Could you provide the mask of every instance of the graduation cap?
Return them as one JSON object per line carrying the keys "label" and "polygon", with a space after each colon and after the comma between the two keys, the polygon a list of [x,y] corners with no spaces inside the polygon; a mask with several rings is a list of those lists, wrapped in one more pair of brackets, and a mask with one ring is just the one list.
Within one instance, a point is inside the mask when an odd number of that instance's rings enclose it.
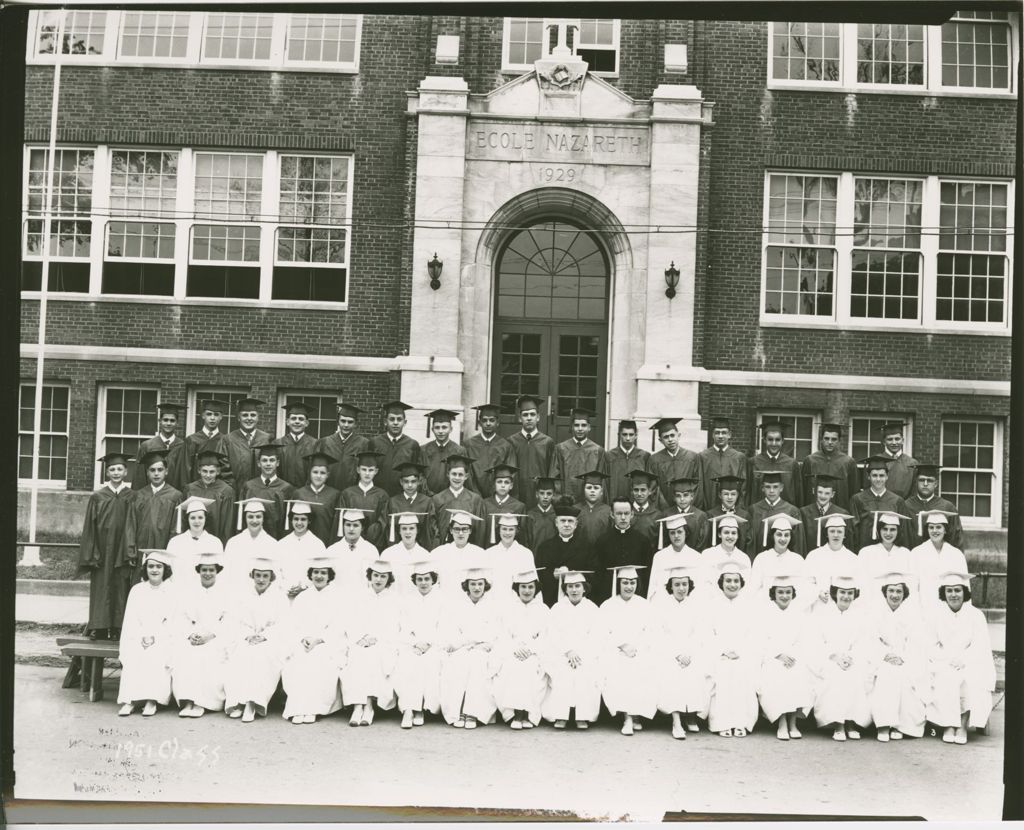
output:
{"label": "graduation cap", "polygon": [[879,455],[873,455],[861,460],[857,462],[859,466],[863,467],[868,472],[878,469],[883,469],[887,471],[892,460],[891,458]]}
{"label": "graduation cap", "polygon": [[755,471],[755,475],[759,476],[761,480],[761,484],[781,484],[783,472],[776,470],[770,470],[761,472]]}
{"label": "graduation cap", "polygon": [[587,584],[586,575],[595,573],[592,570],[568,569],[565,565],[555,569],[553,573],[558,579],[560,590],[563,585],[576,584]]}
{"label": "graduation cap", "polygon": [[252,449],[257,452],[257,458],[263,455],[277,457],[283,445],[275,441],[271,441],[254,447]]}
{"label": "graduation cap", "polygon": [[421,477],[425,474],[428,466],[418,463],[409,461],[405,461],[397,465],[394,469],[400,478],[410,475],[417,475]]}
{"label": "graduation cap", "polygon": [[238,413],[257,410],[258,407],[266,405],[264,401],[251,397],[247,397],[236,403],[235,408],[236,413]]}
{"label": "graduation cap", "polygon": [[116,464],[120,464],[127,465],[127,463],[136,461],[136,459],[127,453],[122,451],[110,452],[96,460],[99,462],[103,462],[106,467]]}
{"label": "graduation cap", "polygon": [[635,431],[638,429],[636,421],[632,419],[621,419],[618,424],[618,430],[620,431],[623,429],[631,429]]}
{"label": "graduation cap", "polygon": [[858,587],[856,578],[849,574],[833,574],[830,580],[831,586],[841,589],[855,589]]}
{"label": "graduation cap", "polygon": [[249,562],[250,570],[250,574],[254,571],[276,571],[277,563],[274,559],[265,555],[258,555],[250,558]]}
{"label": "graduation cap", "polygon": [[680,476],[682,477],[673,478],[669,483],[673,492],[687,492],[696,490],[699,480],[692,477]]}
{"label": "graduation cap", "polygon": [[535,395],[525,394],[517,398],[515,403],[517,412],[521,412],[533,409],[540,412],[541,404],[541,399]]}
{"label": "graduation cap", "polygon": [[556,517],[570,516],[576,518],[580,515],[580,509],[576,506],[571,497],[567,496],[563,496],[556,501],[557,502],[553,505]]}
{"label": "graduation cap", "polygon": [[941,524],[949,526],[949,517],[953,517],[959,514],[954,511],[950,511],[935,509],[918,512],[918,536],[924,536],[924,525],[929,524]]}
{"label": "graduation cap", "polygon": [[883,438],[888,435],[898,433],[902,435],[906,422],[887,422],[876,428],[876,432],[882,436]]}
{"label": "graduation cap", "polygon": [[426,414],[426,436],[430,437],[433,423],[451,423],[459,414],[449,409],[440,408],[431,411]]}
{"label": "graduation cap", "polygon": [[938,578],[939,588],[958,586],[970,589],[970,580],[974,575],[962,571],[952,570],[943,573]]}
{"label": "graduation cap", "polygon": [[163,461],[165,464],[170,451],[164,449],[155,449],[147,451],[137,460],[143,469],[148,469],[148,467],[157,461]]}
{"label": "graduation cap", "polygon": [[910,574],[895,570],[879,575],[874,579],[881,584],[883,588],[890,585],[903,583],[902,584],[906,585],[911,581]]}
{"label": "graduation cap", "polygon": [[776,418],[762,421],[758,426],[763,435],[770,431],[777,430],[784,436],[788,425]]}
{"label": "graduation cap", "polygon": [[825,432],[835,432],[841,436],[843,432],[843,426],[837,423],[821,423],[819,430],[819,434],[823,434]]}
{"label": "graduation cap", "polygon": [[839,477],[825,473],[820,473],[813,476],[813,484],[815,487],[820,486],[827,486],[835,489],[837,483],[841,480]]}
{"label": "graduation cap", "polygon": [[432,560],[418,560],[410,564],[411,576],[415,577],[418,575],[433,573],[437,574],[437,564]]}
{"label": "graduation cap", "polygon": [[357,462],[357,466],[370,466],[379,467],[379,462],[386,454],[369,448],[360,449],[356,454]]}
{"label": "graduation cap", "polygon": [[523,583],[539,582],[539,576],[538,571],[546,569],[543,567],[534,567],[517,573],[513,575],[512,582],[513,586]]}
{"label": "graduation cap", "polygon": [[893,525],[898,527],[901,520],[909,521],[910,517],[899,514],[891,510],[881,510],[879,511],[872,511],[873,516],[872,523],[872,532],[871,537],[873,540],[877,539],[877,529],[879,524]]}
{"label": "graduation cap", "polygon": [[413,407],[399,400],[382,403],[381,410],[385,416],[392,414],[399,414],[404,415],[407,410],[413,409]]}
{"label": "graduation cap", "polygon": [[471,566],[463,569],[463,580],[487,579],[487,577],[491,575],[492,568],[477,564]]}
{"label": "graduation cap", "polygon": [[717,488],[719,492],[724,489],[734,489],[739,490],[742,485],[746,480],[742,477],[734,475],[723,475],[711,479],[717,484]]}
{"label": "graduation cap", "polygon": [[799,576],[790,574],[779,574],[772,577],[770,587],[786,587],[795,588],[795,584],[800,578]]}
{"label": "graduation cap", "polygon": [[187,408],[184,404],[169,401],[167,402],[161,402],[156,405],[160,413],[164,413],[165,412],[178,415]]}
{"label": "graduation cap", "polygon": [[509,463],[499,463],[492,467],[487,469],[486,472],[492,474],[495,478],[506,477],[514,479],[515,476],[518,471],[517,467]]}
{"label": "graduation cap", "polygon": [[446,468],[450,469],[452,467],[460,464],[464,466],[468,469],[474,463],[476,459],[465,454],[453,453],[445,459]]}
{"label": "graduation cap", "polygon": [[228,456],[217,449],[204,447],[197,452],[196,459],[197,468],[211,464],[216,465],[219,469],[221,462],[227,460]]}
{"label": "graduation cap", "polygon": [[472,521],[484,521],[481,517],[476,516],[463,509],[453,508],[446,508],[451,515],[449,526],[457,524],[472,527]]}
{"label": "graduation cap", "polygon": [[367,511],[358,508],[344,507],[337,507],[335,511],[340,512],[340,516],[338,533],[339,537],[343,535],[344,530],[343,526],[345,522],[365,522]]}
{"label": "graduation cap", "polygon": [[389,540],[392,544],[396,542],[396,525],[401,524],[419,524],[419,517],[428,515],[425,513],[417,513],[416,512],[400,512],[392,513],[389,518]]}
{"label": "graduation cap", "polygon": [[289,530],[289,516],[311,516],[313,504],[307,500],[293,499],[289,499],[285,501],[286,507],[284,522],[284,529]]}
{"label": "graduation cap", "polygon": [[176,526],[178,534],[182,532],[182,516],[194,512],[201,511],[205,513],[208,512],[208,506],[214,503],[214,499],[205,498],[194,496],[189,496],[186,500],[180,503],[176,508]]}
{"label": "graduation cap", "polygon": [[657,481],[657,477],[645,470],[635,469],[625,474],[625,477],[629,478],[632,480],[643,480],[649,486]]}
{"label": "graduation cap", "polygon": [[229,408],[229,403],[217,399],[209,398],[207,399],[202,399],[199,408],[201,412],[210,411],[222,413]]}
{"label": "graduation cap", "polygon": [[710,420],[711,430],[724,428],[725,429],[731,429],[730,419],[723,416],[713,416]]}
{"label": "graduation cap", "polygon": [[735,574],[740,575],[750,570],[750,566],[746,560],[738,557],[734,559],[730,558],[725,559],[718,564],[716,568],[719,577],[728,574]]}
{"label": "graduation cap", "polygon": [[763,545],[767,549],[769,529],[774,530],[792,530],[796,527],[795,520],[787,514],[779,513],[767,517],[762,520],[764,530],[763,535]]}
{"label": "graduation cap", "polygon": [[518,527],[520,518],[526,518],[526,514],[508,513],[495,513],[490,515],[490,543],[493,545],[497,543],[497,534],[496,527],[502,525],[507,526]]}
{"label": "graduation cap", "polygon": [[393,568],[392,564],[388,559],[378,558],[369,565],[369,569],[374,572],[381,574],[393,574]]}
{"label": "graduation cap", "polygon": [[306,558],[305,563],[307,571],[311,569],[334,569],[336,562],[335,557],[323,553],[319,553]]}
{"label": "graduation cap", "polygon": [[571,409],[570,415],[572,420],[584,419],[588,421],[594,417],[594,413],[584,408],[576,407]]}
{"label": "graduation cap", "polygon": [[294,413],[300,414],[304,416],[308,419],[313,413],[313,409],[309,405],[302,401],[294,401],[284,404],[281,408],[285,411],[286,417]]}
{"label": "graduation cap", "polygon": [[338,463],[339,459],[320,449],[316,449],[311,452],[304,454],[303,459],[308,461],[310,469],[316,466],[328,466]]}
{"label": "graduation cap", "polygon": [[498,417],[501,413],[501,405],[494,403],[485,403],[471,407],[476,413],[475,426],[479,430],[481,417],[491,415]]}
{"label": "graduation cap", "polygon": [[675,530],[681,528],[685,529],[687,525],[686,518],[687,515],[694,515],[691,513],[676,513],[661,518],[657,520],[659,524],[658,532],[658,549],[664,548],[664,530]]}
{"label": "graduation cap", "polygon": [[337,403],[337,414],[356,419],[364,410],[354,404],[345,402]]}
{"label": "graduation cap", "polygon": [[599,470],[594,469],[574,476],[575,479],[583,481],[586,483],[595,483],[603,485],[604,480],[611,478],[608,474]]}
{"label": "graduation cap", "polygon": [[246,499],[236,501],[235,504],[238,505],[236,530],[242,531],[243,518],[245,512],[258,512],[265,513],[267,506],[276,503],[272,501],[260,498],[251,497]]}
{"label": "graduation cap", "polygon": [[821,535],[823,526],[826,530],[833,527],[841,527],[846,528],[846,521],[854,518],[850,515],[839,513],[835,513],[822,516],[815,517],[816,525],[816,548],[822,545]]}
{"label": "graduation cap", "polygon": [[613,580],[613,595],[617,595],[619,579],[639,579],[639,570],[646,569],[646,566],[640,565],[620,565],[605,569],[613,572],[612,576]]}
{"label": "graduation cap", "polygon": [[535,476],[532,480],[534,483],[535,490],[544,489],[555,489],[557,483],[561,480],[559,477],[547,476]]}
{"label": "graduation cap", "polygon": [[214,565],[218,574],[224,569],[223,555],[221,552],[213,551],[203,551],[196,556],[195,572],[199,573],[201,567],[205,565]]}
{"label": "graduation cap", "polygon": [[710,521],[712,526],[712,535],[711,542],[712,546],[717,545],[717,535],[719,527],[734,527],[738,532],[740,523],[746,523],[748,520],[736,514],[722,514],[724,515],[710,517]]}
{"label": "graduation cap", "polygon": [[677,423],[683,418],[679,417],[665,417],[657,420],[650,428],[652,433],[651,438],[652,451],[655,449],[655,437],[660,436],[665,432],[676,427]]}
{"label": "graduation cap", "polygon": [[915,466],[915,478],[922,477],[938,478],[941,469],[940,465],[932,463],[918,462]]}
{"label": "graduation cap", "polygon": [[167,567],[173,566],[173,555],[165,549],[145,548],[138,551],[143,554],[142,565],[144,566],[150,562],[158,562]]}

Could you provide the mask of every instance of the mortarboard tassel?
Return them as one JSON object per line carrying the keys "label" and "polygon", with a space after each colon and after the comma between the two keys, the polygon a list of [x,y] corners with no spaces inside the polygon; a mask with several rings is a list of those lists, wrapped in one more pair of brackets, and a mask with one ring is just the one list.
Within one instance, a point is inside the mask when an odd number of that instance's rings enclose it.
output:
{"label": "mortarboard tassel", "polygon": [[238,515],[236,527],[239,532],[242,530],[244,507],[244,503],[238,505]]}
{"label": "mortarboard tassel", "polygon": [[176,518],[176,529],[177,533],[182,533],[182,511],[181,509],[185,502],[181,502],[176,510],[177,515]]}
{"label": "mortarboard tassel", "polygon": [[491,517],[490,543],[493,545],[497,543],[496,536],[496,520],[500,514],[492,514]]}
{"label": "mortarboard tassel", "polygon": [[918,514],[918,533],[919,537],[924,537],[923,522],[924,511],[920,511]]}
{"label": "mortarboard tassel", "polygon": [[761,521],[763,521],[764,530],[763,535],[763,546],[766,550],[768,543],[769,519],[772,517],[767,517]]}
{"label": "mortarboard tassel", "polygon": [[392,513],[389,519],[389,540],[392,544],[396,542],[396,532],[395,517],[399,514],[395,513]]}
{"label": "mortarboard tassel", "polygon": [[816,531],[816,547],[821,547],[822,543],[821,538],[821,532],[823,523],[820,521],[818,521]]}
{"label": "mortarboard tassel", "polygon": [[658,543],[658,550],[662,549],[664,546],[664,522],[659,522]]}
{"label": "mortarboard tassel", "polygon": [[872,533],[872,540],[877,540],[877,525],[880,514],[876,512],[873,514]]}

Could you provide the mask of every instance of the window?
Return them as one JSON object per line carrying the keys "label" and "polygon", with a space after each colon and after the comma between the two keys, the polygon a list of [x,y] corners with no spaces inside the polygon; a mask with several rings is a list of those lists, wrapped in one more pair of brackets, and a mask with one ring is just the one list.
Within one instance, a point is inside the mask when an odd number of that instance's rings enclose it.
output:
{"label": "window", "polygon": [[290,392],[280,395],[279,408],[279,435],[284,435],[287,431],[286,413],[283,408],[285,405],[300,402],[305,403],[311,410],[307,434],[315,438],[325,437],[330,435],[336,431],[338,414],[337,405],[339,401],[339,395],[325,395],[319,392]]}
{"label": "window", "polygon": [[[502,70],[508,72],[533,70],[535,60],[548,56],[557,39],[555,27],[562,19],[552,19],[513,17],[504,19],[502,54]],[[616,75],[618,71],[620,26],[618,19],[592,19],[582,18],[567,37],[567,44],[573,53],[588,63],[588,70],[599,75]]]}
{"label": "window", "polygon": [[588,62],[588,70],[597,73],[613,75],[618,74],[619,32],[619,21],[611,19],[580,19],[581,26],[576,36],[575,49],[577,56]]}
{"label": "window", "polygon": [[[778,421],[786,426],[782,452],[800,461],[815,450],[815,437],[820,419],[818,415],[786,412],[768,411],[758,415],[757,425],[767,422]],[[759,428],[757,434],[757,452],[763,451],[763,434]]]}
{"label": "window", "polygon": [[[103,56],[107,42],[108,11],[75,11],[67,10],[64,23],[61,54],[75,56]],[[39,12],[39,24],[36,55],[53,55],[60,25],[62,10],[46,10]]]}
{"label": "window", "polygon": [[544,20],[537,18],[506,18],[504,26],[504,47],[503,68],[508,69],[516,69],[531,70],[535,61],[541,58],[545,52],[544,43]]}
{"label": "window", "polygon": [[852,458],[859,461],[882,451],[882,440],[878,430],[887,423],[904,423],[904,452],[912,456],[913,423],[909,416],[897,413],[856,413],[851,418],[848,439],[849,453]]}
{"label": "window", "polygon": [[[131,456],[135,455],[141,442],[153,436],[158,431],[158,416],[157,407],[159,396],[158,389],[120,386],[101,386],[99,400],[100,416],[98,423],[97,458],[112,452],[124,452]],[[136,462],[128,463],[128,479],[131,480],[136,473]],[[97,468],[97,487],[104,479],[102,470]]]}
{"label": "window", "polygon": [[144,59],[148,58],[183,59],[187,57],[190,22],[191,14],[183,12],[160,12],[126,11],[123,15],[119,55],[125,58]]}
{"label": "window", "polygon": [[841,173],[830,175],[780,171],[766,174],[764,230],[762,236],[762,324],[801,324],[900,329],[925,327],[949,333],[1009,333],[1012,213],[1013,195],[1010,182],[938,178],[898,178]]}
{"label": "window", "polygon": [[999,94],[1009,96],[1015,93],[1018,15],[1007,12],[963,11],[941,26],[876,23],[774,22],[768,25],[768,87],[808,87],[881,92]]}
{"label": "window", "polygon": [[[69,423],[69,386],[43,385],[40,427],[40,451],[38,469],[38,480],[41,485],[66,487],[67,471]],[[23,383],[19,389],[19,459],[18,476],[20,484],[29,484],[32,479],[34,432],[35,385]]]}
{"label": "window", "polygon": [[227,60],[232,61],[266,61],[270,59],[271,44],[273,32],[273,16],[268,14],[225,13],[209,13],[207,17],[207,22],[203,48],[203,59],[211,62]]}
{"label": "window", "polygon": [[357,66],[360,38],[361,17],[356,15],[324,14],[291,14],[287,37],[286,64],[309,65],[333,64]]}
{"label": "window", "polygon": [[1002,481],[1002,437],[1000,424],[991,420],[956,419],[942,421],[941,494],[956,505],[965,526],[997,526],[1001,523]]}
{"label": "window", "polygon": [[250,396],[250,392],[246,389],[235,388],[231,389],[208,387],[197,387],[190,390],[189,395],[189,407],[193,415],[191,420],[193,433],[201,430],[203,425],[202,418],[201,401],[210,399],[220,401],[227,404],[223,417],[219,425],[219,429],[222,434],[226,434],[235,428],[237,407],[238,403]]}

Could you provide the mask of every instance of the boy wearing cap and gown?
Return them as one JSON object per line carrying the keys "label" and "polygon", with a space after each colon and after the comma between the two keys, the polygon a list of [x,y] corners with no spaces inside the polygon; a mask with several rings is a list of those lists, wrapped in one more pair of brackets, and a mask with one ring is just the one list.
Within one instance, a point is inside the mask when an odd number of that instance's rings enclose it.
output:
{"label": "boy wearing cap and gown", "polygon": [[761,423],[759,427],[762,435],[762,449],[750,458],[748,476],[749,487],[748,492],[752,501],[757,499],[757,494],[761,492],[761,477],[766,470],[779,472],[783,486],[780,495],[782,499],[798,508],[804,504],[803,476],[800,463],[783,451],[786,425],[777,420],[769,420]]}
{"label": "boy wearing cap and gown", "polygon": [[[688,543],[691,548],[701,552],[708,544],[709,535],[709,522],[708,515],[694,504],[699,482],[694,478],[682,477],[670,480],[668,494],[674,503],[669,507],[660,511],[657,517],[658,522],[675,515],[685,516]],[[666,543],[663,532],[659,524],[658,537],[656,548],[661,549]]]}
{"label": "boy wearing cap and gown", "polygon": [[888,489],[903,499],[909,497],[914,488],[915,472],[918,462],[903,451],[905,423],[897,422],[883,425],[879,430],[881,436],[882,450],[880,455],[888,460]]}
{"label": "boy wearing cap and gown", "polygon": [[529,548],[535,551],[543,542],[557,535],[556,522],[556,515],[553,508],[557,482],[552,478],[545,476],[534,478],[534,490],[535,506],[527,510],[527,516],[524,522],[524,537],[529,539]]}
{"label": "boy wearing cap and gown", "polygon": [[540,400],[534,396],[523,395],[515,402],[521,429],[507,438],[512,450],[508,459],[518,470],[514,492],[526,505],[529,510],[537,504],[531,483],[535,478],[545,476],[550,478],[554,476],[551,470],[555,452],[555,441],[538,429]]}
{"label": "boy wearing cap and gown", "polygon": [[[694,585],[703,588],[710,582],[704,575],[704,560],[700,551],[688,543],[689,526],[689,518],[681,514],[674,514],[660,520],[668,535],[668,544],[656,552],[651,560],[649,582],[645,595],[648,600],[656,605],[667,602],[671,597],[665,586],[668,579],[668,572],[675,568],[686,568],[693,579]],[[701,603],[705,601],[699,590],[696,602]]]}
{"label": "boy wearing cap and gown", "polygon": [[[187,466],[186,474],[186,483],[199,479],[198,454],[202,449],[225,455],[224,446],[224,435],[219,428],[224,413],[228,407],[227,403],[214,399],[206,399],[201,401],[199,406],[202,424],[199,430],[186,436],[184,449]],[[230,473],[225,460],[224,465],[219,471],[222,476]]]}
{"label": "boy wearing cap and gown", "polygon": [[832,515],[842,515],[846,517],[847,524],[845,544],[850,548],[855,547],[855,528],[852,518],[833,501],[837,480],[833,475],[821,474],[814,478],[814,489],[812,501],[800,509],[800,513],[805,543],[809,551],[825,544],[823,518]]}
{"label": "boy wearing cap and gown", "polygon": [[758,536],[753,540],[755,552],[759,546],[769,547],[770,535],[768,531],[770,520],[781,514],[789,517],[793,522],[791,550],[802,556],[806,554],[807,549],[803,531],[802,517],[796,507],[782,499],[780,495],[783,486],[781,474],[775,471],[763,471],[761,475],[761,489],[763,497],[751,505],[750,510],[752,530]]}
{"label": "boy wearing cap and gown", "polygon": [[326,545],[332,544],[337,537],[336,529],[337,517],[336,509],[340,504],[341,492],[327,484],[329,476],[329,467],[337,460],[322,451],[318,450],[308,454],[304,459],[309,467],[309,480],[295,492],[295,498],[311,504],[310,530]]}
{"label": "boy wearing cap and gown", "polygon": [[584,484],[582,498],[576,501],[576,505],[580,512],[578,519],[577,532],[584,543],[592,547],[596,545],[612,525],[612,509],[604,500],[604,484],[607,474],[599,470],[592,469],[576,477]]}
{"label": "boy wearing cap and gown", "polygon": [[407,463],[422,464],[422,452],[419,444],[403,432],[407,417],[405,412],[413,407],[400,401],[391,401],[382,406],[385,419],[385,431],[371,438],[368,449],[380,453],[379,462],[378,486],[386,491],[389,497],[396,495],[402,491],[397,470]]}
{"label": "boy wearing cap and gown", "polygon": [[389,563],[396,582],[394,589],[402,596],[410,596],[416,591],[412,578],[412,565],[416,563],[429,560],[431,553],[418,542],[417,534],[427,515],[413,512],[397,512],[389,516],[389,541],[397,536],[397,541],[381,551],[379,558]]}
{"label": "boy wearing cap and gown", "polygon": [[716,493],[715,478],[726,476],[739,477],[743,482],[740,489],[740,503],[745,502],[749,485],[747,481],[748,467],[748,460],[745,455],[730,446],[731,432],[729,419],[722,417],[715,417],[711,423],[712,445],[699,453],[700,463],[701,496],[698,507],[715,503]]}
{"label": "boy wearing cap and gown", "polygon": [[263,527],[266,507],[270,503],[258,498],[252,498],[236,502],[238,515],[236,525],[237,533],[227,541],[224,551],[224,561],[226,565],[226,577],[223,581],[225,586],[233,591],[244,591],[250,587],[249,574],[252,569],[250,562],[256,558],[275,559],[277,542]]}
{"label": "boy wearing cap and gown", "polygon": [[475,459],[472,466],[472,473],[467,485],[486,499],[494,494],[494,484],[491,470],[502,464],[509,462],[512,449],[508,441],[497,432],[501,410],[499,405],[489,403],[472,407],[477,413],[477,426],[481,432],[468,438],[463,443],[464,453]]}
{"label": "boy wearing cap and gown", "polygon": [[[620,497],[613,500],[611,507],[611,525],[598,540],[595,547],[597,559],[592,585],[592,598],[597,605],[612,596],[612,582],[610,569],[622,565],[637,565],[646,568],[650,566],[653,550],[648,538],[645,534],[633,527],[633,513],[631,501],[628,497]],[[647,591],[645,573],[641,572],[639,590],[646,595]]]}
{"label": "boy wearing cap and gown", "polygon": [[[905,518],[907,510],[903,498],[888,487],[888,470],[890,462],[885,456],[873,456],[865,460],[868,486],[851,497],[849,511],[852,516],[855,529],[855,538],[851,539],[850,549],[855,543],[857,552],[862,548],[878,541],[874,532],[875,514],[883,511],[894,513]],[[901,522],[901,533],[904,539],[909,539],[909,527]]]}
{"label": "boy wearing cap and gown", "polygon": [[631,481],[633,526],[639,533],[645,537],[652,551],[657,547],[657,519],[660,512],[657,507],[655,494],[653,489],[656,485],[656,478],[648,472],[641,470],[635,470],[628,474]]}
{"label": "boy wearing cap and gown", "polygon": [[307,432],[309,424],[310,407],[301,401],[294,401],[283,406],[286,416],[286,433],[274,440],[281,447],[279,455],[280,464],[278,474],[294,488],[300,488],[308,479],[308,464],[306,457],[316,449],[317,440]]}
{"label": "boy wearing cap and gown", "polygon": [[291,600],[310,586],[306,578],[307,563],[310,559],[324,556],[326,552],[325,544],[310,530],[312,506],[307,502],[294,499],[287,502],[286,529],[292,530],[277,542],[274,557],[278,566],[278,572],[281,576],[281,588]]}
{"label": "boy wearing cap and gown", "polygon": [[397,471],[403,492],[389,498],[385,509],[388,532],[387,541],[392,544],[398,540],[394,517],[399,514],[416,514],[421,516],[416,525],[416,542],[429,552],[435,545],[436,541],[433,537],[433,528],[437,525],[431,498],[420,490],[423,474],[426,468],[421,464],[415,464],[410,462],[400,466]]}
{"label": "boy wearing cap and gown", "polygon": [[834,423],[825,423],[820,426],[818,448],[802,461],[802,472],[804,480],[804,505],[813,503],[816,478],[820,475],[828,475],[835,478],[834,502],[843,510],[848,510],[851,496],[860,490],[861,474],[856,462],[839,449],[843,427]]}
{"label": "boy wearing cap and gown", "polygon": [[366,580],[365,572],[367,567],[379,557],[378,548],[366,539],[364,535],[367,518],[361,510],[338,507],[340,539],[326,549],[326,555],[336,572],[337,581],[334,587],[337,593],[346,596],[353,591],[362,587]]}
{"label": "boy wearing cap and gown", "polygon": [[[189,480],[188,464],[185,458],[185,442],[177,433],[178,422],[184,407],[176,403],[167,402],[158,404],[159,418],[159,429],[156,435],[140,443],[136,457],[140,460],[149,453],[155,451],[166,451],[166,471],[165,482],[181,493]],[[132,482],[133,489],[142,489],[148,484],[146,475],[136,474]]]}
{"label": "boy wearing cap and gown", "polygon": [[[453,510],[461,510],[482,518],[484,507],[480,495],[468,489],[466,483],[472,460],[464,455],[451,454],[446,460],[448,486],[431,496],[431,504],[436,524],[434,539],[440,544],[446,540]],[[486,542],[486,529],[482,521],[473,529],[469,542],[481,548]]]}
{"label": "boy wearing cap and gown", "polygon": [[737,546],[741,551],[748,552],[754,547],[751,528],[749,511],[738,504],[742,486],[744,482],[742,478],[735,476],[719,476],[714,481],[717,497],[716,505],[706,512],[709,528],[710,537],[708,541],[711,546],[718,544],[715,521],[719,517],[730,515],[738,516],[742,521],[738,522],[738,533]]}
{"label": "boy wearing cap and gown", "polygon": [[227,475],[222,475],[222,480],[233,487],[238,487],[256,475],[257,466],[255,453],[256,448],[271,441],[272,435],[258,428],[259,416],[258,407],[263,406],[264,402],[248,396],[235,406],[240,427],[229,432],[224,438],[221,451],[227,455]]}
{"label": "boy wearing cap and gown", "polygon": [[673,501],[671,482],[676,479],[685,478],[691,479],[697,483],[698,495],[695,500],[702,506],[713,502],[704,500],[700,485],[702,473],[700,459],[698,454],[679,446],[680,434],[677,427],[679,418],[660,418],[651,428],[663,445],[661,449],[651,455],[647,461],[646,470],[655,477],[656,491],[652,497],[659,509],[664,510],[672,507]]}
{"label": "boy wearing cap and gown", "polygon": [[[178,571],[174,584],[185,589],[193,587],[197,584],[194,568],[200,557],[206,554],[222,554],[223,544],[220,539],[206,529],[209,519],[208,510],[212,502],[207,499],[199,497],[188,497],[177,507],[176,527],[182,527],[183,521],[187,523],[187,528],[170,539],[167,545],[167,551],[173,558]],[[222,568],[223,561],[218,560]]]}
{"label": "boy wearing cap and gown", "polygon": [[555,504],[557,536],[543,542],[534,552],[535,563],[539,571],[544,602],[550,607],[555,604],[559,597],[556,569],[565,568],[572,570],[594,570],[596,563],[596,553],[593,548],[585,544],[577,532],[579,509],[572,502],[571,497],[563,496]]}
{"label": "boy wearing cap and gown", "polygon": [[456,442],[451,440],[452,424],[458,413],[445,409],[437,409],[427,413],[428,437],[433,432],[433,439],[421,445],[420,458],[425,470],[424,476],[427,494],[438,493],[448,485],[446,461],[450,455],[466,455],[464,449]]}
{"label": "boy wearing cap and gown", "polygon": [[[493,483],[494,491],[492,495],[483,499],[481,516],[484,520],[486,532],[489,534],[488,543],[494,545],[497,541],[496,516],[513,515],[526,519],[526,508],[523,502],[510,495],[514,484],[516,468],[508,462],[504,462],[487,471]],[[518,526],[517,540],[524,546],[531,547],[531,542],[528,535],[529,527],[524,523]]]}
{"label": "boy wearing cap and gown", "polygon": [[359,478],[356,484],[342,491],[339,502],[339,508],[352,508],[362,511],[365,517],[363,528],[363,536],[378,549],[385,545],[386,532],[384,527],[389,494],[376,483],[380,470],[379,466],[381,454],[371,448],[359,453],[357,471]]}
{"label": "boy wearing cap and gown", "polygon": [[224,543],[233,535],[233,526],[235,493],[232,487],[219,478],[226,456],[219,452],[204,448],[197,455],[195,465],[198,471],[198,478],[187,485],[183,494],[185,498],[196,497],[208,500],[206,529]]}
{"label": "boy wearing cap and gown", "polygon": [[911,520],[911,537],[907,546],[913,548],[927,540],[928,536],[924,528],[922,517],[930,511],[943,511],[948,517],[946,541],[954,547],[964,550],[962,528],[956,505],[937,494],[940,469],[938,465],[919,462],[915,470],[914,493],[905,500],[905,507]]}
{"label": "boy wearing cap and gown", "polygon": [[90,496],[86,510],[78,557],[78,576],[88,574],[90,579],[89,619],[86,630],[92,638],[117,638],[121,627],[126,603],[137,561],[136,528],[133,506],[137,494],[126,480],[128,456],[124,453],[109,453],[99,460],[105,465],[107,481]]}
{"label": "boy wearing cap and gown", "polygon": [[617,446],[605,452],[605,471],[609,476],[608,488],[606,494],[609,504],[614,498],[630,496],[630,486],[626,477],[634,469],[646,470],[650,453],[638,447],[638,430],[636,422],[630,419],[619,420],[618,429],[618,442]]}
{"label": "boy wearing cap and gown", "polygon": [[295,489],[290,483],[278,476],[280,446],[275,441],[256,448],[259,474],[244,484],[239,495],[242,501],[255,497],[267,501],[263,526],[267,533],[277,540],[284,534],[285,501],[294,498]]}
{"label": "boy wearing cap and gown", "polygon": [[[136,550],[165,549],[174,531],[175,510],[184,498],[182,493],[165,482],[167,450],[151,450],[139,459],[137,469],[144,472],[149,481],[144,488],[138,490],[132,507],[136,532]],[[132,579],[133,583],[144,577],[144,563],[141,562]]]}
{"label": "boy wearing cap and gown", "polygon": [[319,439],[317,443],[317,450],[337,460],[330,464],[327,484],[340,492],[358,481],[357,467],[358,454],[368,447],[369,440],[365,437],[356,434],[355,429],[358,417],[362,410],[352,403],[338,403],[337,428],[335,433]]}
{"label": "boy wearing cap and gown", "polygon": [[606,473],[604,449],[589,438],[592,426],[590,420],[594,414],[582,408],[574,408],[571,413],[571,437],[555,445],[548,472],[551,477],[560,479],[563,483],[562,493],[571,496],[578,503],[583,501],[583,480],[581,476],[588,471]]}

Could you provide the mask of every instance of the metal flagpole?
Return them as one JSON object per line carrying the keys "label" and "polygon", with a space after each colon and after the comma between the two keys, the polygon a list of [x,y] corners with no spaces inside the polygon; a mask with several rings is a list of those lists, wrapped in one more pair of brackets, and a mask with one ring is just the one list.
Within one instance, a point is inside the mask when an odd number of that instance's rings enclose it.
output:
{"label": "metal flagpole", "polygon": [[41,448],[41,426],[44,384],[44,356],[46,337],[48,282],[51,251],[53,206],[52,201],[56,163],[56,142],[58,107],[66,10],[61,8],[54,46],[55,60],[51,104],[51,113],[46,184],[44,190],[41,281],[40,287],[33,430],[33,448],[29,519],[29,539],[20,564],[27,566],[39,566],[43,564],[40,558],[40,547],[36,542],[38,505],[39,467]]}

